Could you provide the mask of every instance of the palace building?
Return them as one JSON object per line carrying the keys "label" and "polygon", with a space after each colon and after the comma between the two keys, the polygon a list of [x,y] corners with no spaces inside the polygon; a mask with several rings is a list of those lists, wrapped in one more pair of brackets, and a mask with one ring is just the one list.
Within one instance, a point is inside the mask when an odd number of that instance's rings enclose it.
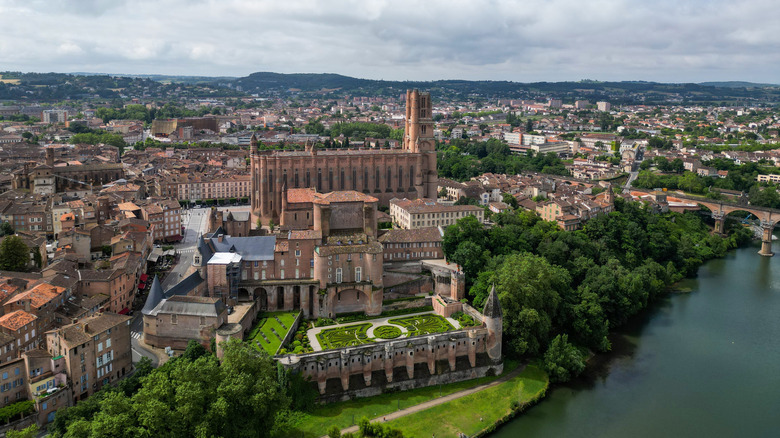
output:
{"label": "palace building", "polygon": [[431,98],[429,93],[424,93],[417,90],[408,90],[404,136],[401,148],[359,148],[320,150],[308,145],[304,151],[258,151],[256,137],[251,139],[251,198],[253,214],[261,218],[266,223],[272,220],[278,223],[282,212],[286,189],[313,188],[320,193],[352,190],[377,198],[381,205],[388,205],[391,198],[437,198],[437,171]]}

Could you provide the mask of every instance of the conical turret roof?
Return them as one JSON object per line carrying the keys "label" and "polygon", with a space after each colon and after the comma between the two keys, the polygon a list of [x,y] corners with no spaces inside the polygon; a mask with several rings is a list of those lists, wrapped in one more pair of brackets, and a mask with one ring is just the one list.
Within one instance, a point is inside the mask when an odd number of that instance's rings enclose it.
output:
{"label": "conical turret roof", "polygon": [[491,318],[500,318],[503,316],[501,307],[496,290],[494,283],[486,301],[483,311],[483,316]]}
{"label": "conical turret roof", "polygon": [[150,288],[149,293],[144,306],[142,310],[142,314],[146,315],[150,314],[153,309],[157,306],[164,297],[164,293],[158,278],[156,274]]}

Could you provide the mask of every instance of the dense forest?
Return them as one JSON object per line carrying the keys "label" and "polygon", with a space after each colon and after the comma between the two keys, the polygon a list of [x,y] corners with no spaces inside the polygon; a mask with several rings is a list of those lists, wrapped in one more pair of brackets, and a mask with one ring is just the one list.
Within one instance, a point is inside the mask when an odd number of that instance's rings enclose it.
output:
{"label": "dense forest", "polygon": [[[562,231],[552,222],[542,221],[534,212],[513,212],[493,215],[494,227],[486,228],[471,216],[447,228],[443,240],[443,249],[449,260],[462,266],[470,285],[469,295],[475,306],[482,306],[492,284],[496,286],[504,312],[504,330],[505,350],[510,356],[537,357],[546,352],[555,338],[552,356],[570,357],[562,352],[577,355],[575,345],[598,351],[611,349],[607,336],[610,330],[624,323],[675,282],[686,276],[694,275],[703,261],[725,255],[726,251],[750,240],[753,232],[738,226],[733,227],[726,238],[711,234],[708,226],[694,213],[653,214],[648,206],[616,198],[614,212],[591,219],[578,231]],[[555,379],[555,367],[547,367]]]}

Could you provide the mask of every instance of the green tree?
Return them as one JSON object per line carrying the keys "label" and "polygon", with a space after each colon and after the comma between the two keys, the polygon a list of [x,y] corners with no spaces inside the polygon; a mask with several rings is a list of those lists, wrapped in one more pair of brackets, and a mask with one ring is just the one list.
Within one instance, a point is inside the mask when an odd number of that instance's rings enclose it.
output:
{"label": "green tree", "polygon": [[575,346],[568,342],[568,335],[564,334],[562,335],[557,335],[551,342],[549,347],[544,355],[544,366],[552,382],[565,382],[578,375],[585,369],[585,363],[581,353]]}
{"label": "green tree", "polygon": [[569,289],[570,275],[565,269],[552,265],[542,257],[527,253],[509,255],[498,270],[496,286],[504,313],[504,336],[511,352],[518,355],[539,353],[547,343],[554,321],[557,317],[563,294]]}
{"label": "green tree", "polygon": [[508,193],[504,193],[503,192],[502,197],[503,202],[507,204],[511,207],[515,209],[518,208],[518,202],[516,198],[512,195]]}
{"label": "green tree", "polygon": [[12,235],[16,233],[13,227],[9,222],[5,221],[0,224],[0,237],[8,235]]}
{"label": "green tree", "polygon": [[38,426],[36,424],[32,424],[26,428],[19,431],[15,430],[10,430],[6,432],[6,438],[33,438],[37,437],[39,430]]}
{"label": "green tree", "polygon": [[17,236],[6,236],[0,244],[0,269],[10,271],[26,271],[29,263],[29,250],[27,246],[21,238]]}

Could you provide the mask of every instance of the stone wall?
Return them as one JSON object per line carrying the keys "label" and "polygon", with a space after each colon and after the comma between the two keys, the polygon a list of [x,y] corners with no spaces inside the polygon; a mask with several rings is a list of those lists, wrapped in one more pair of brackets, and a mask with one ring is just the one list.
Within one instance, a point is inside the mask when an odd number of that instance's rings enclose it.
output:
{"label": "stone wall", "polygon": [[399,301],[382,305],[382,312],[419,307],[430,306],[432,301],[432,297],[428,296],[423,297],[419,297],[419,299]]}
{"label": "stone wall", "polygon": [[434,283],[431,277],[423,275],[417,275],[415,279],[409,280],[405,282],[389,287],[385,285],[384,290],[384,298],[386,299],[399,298],[414,295],[430,293],[434,288]]}
{"label": "stone wall", "polygon": [[446,318],[450,317],[454,313],[459,312],[463,310],[463,303],[455,301],[443,299],[441,296],[437,295],[433,297],[432,302],[435,312],[440,315]]}
{"label": "stone wall", "polygon": [[292,342],[292,340],[296,333],[300,324],[303,319],[303,312],[299,312],[296,317],[291,327],[289,327],[287,333],[283,339],[281,343],[279,348],[277,349],[276,354],[280,351],[280,349]]}
{"label": "stone wall", "polygon": [[[381,392],[388,388],[404,389],[460,380],[484,375],[491,369],[499,373],[502,369],[502,359],[492,360],[486,356],[492,337],[487,328],[477,327],[442,333],[386,341],[345,348],[298,355],[278,356],[277,360],[290,370],[302,373],[316,383],[321,395],[332,398],[331,394],[337,398],[370,395]],[[403,372],[395,379],[397,369]],[[378,377],[377,386],[372,383]]]}

